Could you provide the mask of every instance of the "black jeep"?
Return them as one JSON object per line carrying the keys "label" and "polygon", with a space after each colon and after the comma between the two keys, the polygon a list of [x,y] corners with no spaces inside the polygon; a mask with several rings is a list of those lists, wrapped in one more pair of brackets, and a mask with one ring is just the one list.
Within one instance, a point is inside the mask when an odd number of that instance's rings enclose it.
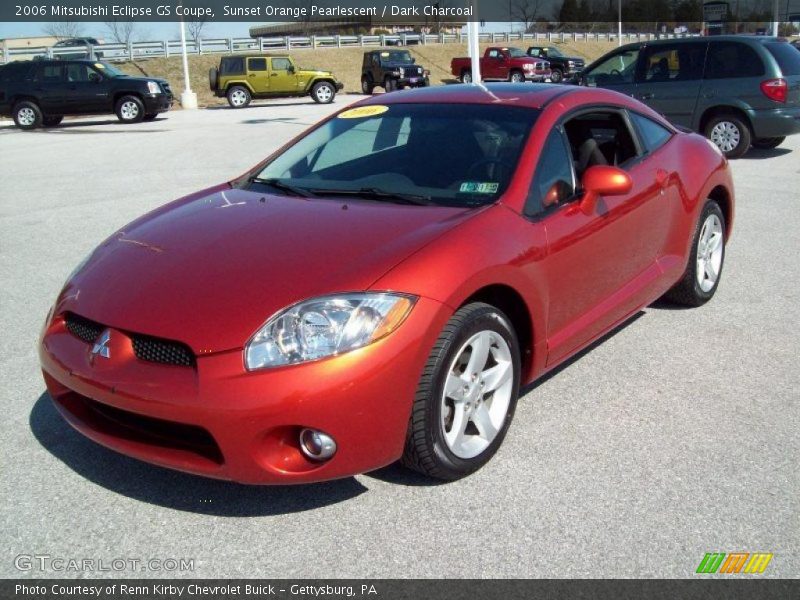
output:
{"label": "black jeep", "polygon": [[376,86],[382,86],[386,92],[389,92],[407,87],[425,87],[430,85],[429,76],[429,71],[420,66],[415,64],[415,60],[407,50],[394,50],[377,50],[365,52],[363,57],[361,83],[363,94],[371,94]]}

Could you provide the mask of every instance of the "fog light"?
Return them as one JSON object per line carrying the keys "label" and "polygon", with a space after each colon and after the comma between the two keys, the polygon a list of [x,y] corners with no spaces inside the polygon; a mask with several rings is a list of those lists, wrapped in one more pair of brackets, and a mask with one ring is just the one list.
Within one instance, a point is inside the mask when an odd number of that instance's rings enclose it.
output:
{"label": "fog light", "polygon": [[304,455],[313,460],[321,461],[330,459],[335,453],[337,448],[335,442],[332,437],[322,432],[315,430],[306,428],[301,431],[299,436],[300,448]]}

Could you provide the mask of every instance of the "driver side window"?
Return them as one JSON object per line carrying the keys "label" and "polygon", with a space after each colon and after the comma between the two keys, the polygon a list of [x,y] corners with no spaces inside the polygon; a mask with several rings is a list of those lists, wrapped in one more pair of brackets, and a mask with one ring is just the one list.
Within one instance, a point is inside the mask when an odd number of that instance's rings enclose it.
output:
{"label": "driver side window", "polygon": [[616,53],[600,63],[591,70],[585,73],[583,78],[587,86],[609,87],[609,86],[630,84],[634,83],[634,78],[636,70],[636,66],[639,55],[639,49],[636,48]]}

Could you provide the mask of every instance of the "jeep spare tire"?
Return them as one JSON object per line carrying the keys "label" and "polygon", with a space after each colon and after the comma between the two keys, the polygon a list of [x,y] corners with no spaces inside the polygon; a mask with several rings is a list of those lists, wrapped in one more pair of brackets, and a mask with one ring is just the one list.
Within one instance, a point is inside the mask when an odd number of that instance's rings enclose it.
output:
{"label": "jeep spare tire", "polygon": [[209,86],[212,93],[218,89],[218,70],[216,67],[212,67],[209,71]]}

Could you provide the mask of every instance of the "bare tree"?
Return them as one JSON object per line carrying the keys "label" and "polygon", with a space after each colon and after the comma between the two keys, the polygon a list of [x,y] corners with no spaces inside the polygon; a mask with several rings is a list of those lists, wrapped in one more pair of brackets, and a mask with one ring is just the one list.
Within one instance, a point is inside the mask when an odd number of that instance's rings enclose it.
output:
{"label": "bare tree", "polygon": [[137,23],[133,21],[114,20],[110,22],[104,22],[109,36],[116,43],[127,44],[138,39],[139,33]]}
{"label": "bare tree", "polygon": [[511,6],[511,14],[512,20],[522,22],[524,27],[524,32],[528,32],[532,30],[537,20],[537,15],[541,0],[516,0]]}
{"label": "bare tree", "polygon": [[189,20],[185,22],[186,27],[189,39],[191,39],[197,45],[202,36],[202,33],[205,27],[208,23],[208,19],[205,17],[194,20]]}
{"label": "bare tree", "polygon": [[43,31],[46,35],[54,37],[59,41],[72,38],[79,37],[83,34],[83,24],[78,22],[68,21],[64,21],[60,22],[54,22],[46,23],[43,27]]}

